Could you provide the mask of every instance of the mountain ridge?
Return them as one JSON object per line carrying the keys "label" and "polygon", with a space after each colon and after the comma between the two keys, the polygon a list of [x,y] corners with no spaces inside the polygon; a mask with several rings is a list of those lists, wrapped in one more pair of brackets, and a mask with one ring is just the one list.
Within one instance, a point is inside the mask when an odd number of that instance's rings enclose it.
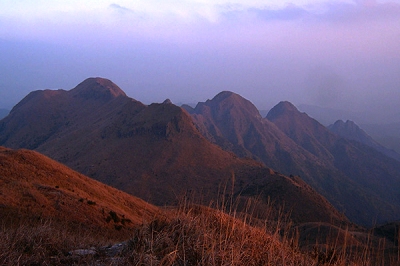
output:
{"label": "mountain ridge", "polygon": [[[205,137],[225,149],[233,152],[241,157],[253,157],[281,173],[299,175],[309,184],[330,200],[338,208],[346,212],[350,219],[359,223],[372,225],[377,218],[380,222],[399,218],[400,212],[396,199],[396,191],[389,187],[391,196],[385,195],[383,187],[378,193],[374,191],[373,182],[363,176],[372,176],[369,172],[362,170],[367,163],[374,166],[376,176],[383,176],[379,169],[384,166],[389,169],[384,171],[397,186],[399,177],[396,172],[399,166],[396,162],[382,160],[377,153],[367,147],[347,141],[332,133],[317,121],[311,118],[305,113],[301,113],[290,102],[282,102],[271,109],[266,118],[260,118],[245,108],[243,102],[249,103],[249,101],[235,94],[224,94],[228,96],[236,95],[231,101],[237,104],[226,105],[227,96],[221,101],[219,96],[198,105],[202,107],[192,110],[191,114],[196,125]],[[360,156],[354,160],[345,153],[347,148]],[[346,162],[353,162],[357,167],[346,166]],[[364,153],[372,155],[370,160]],[[224,113],[224,120],[218,119]],[[251,103],[251,110],[256,109]],[[345,155],[345,159],[341,159],[341,155]],[[367,186],[362,180],[367,181]],[[394,212],[398,216],[393,216]],[[363,211],[359,212],[360,207]]]}
{"label": "mountain ridge", "polygon": [[346,122],[339,120],[329,126],[328,125],[328,129],[334,133],[340,136],[350,140],[354,140],[369,146],[386,155],[387,156],[400,161],[400,154],[383,146],[376,141],[370,136],[362,129],[352,121],[348,120]]}
{"label": "mountain ridge", "polygon": [[[373,148],[364,144],[345,139],[332,133],[317,121],[306,114],[298,111],[294,113],[292,109],[276,117],[268,116],[277,126],[297,143],[310,151],[309,147],[311,142],[313,146],[320,147],[328,152],[333,158],[332,165],[354,182],[358,188],[362,188],[366,194],[375,197],[374,204],[380,199],[384,205],[387,203],[387,208],[399,215],[398,204],[398,189],[400,185],[400,175],[399,177],[400,166],[399,162],[391,158],[387,157]],[[376,210],[375,218],[382,215],[382,207]],[[326,155],[318,153],[314,150],[316,156],[322,157]],[[381,223],[386,220],[377,218]],[[390,216],[390,211],[385,214]],[[399,218],[392,217],[394,220]]]}
{"label": "mountain ridge", "polygon": [[[175,204],[186,194],[200,195],[199,200],[206,204],[212,201],[218,201],[220,197],[227,197],[221,189],[222,185],[236,197],[242,197],[241,191],[247,190],[244,198],[256,197],[262,194],[261,205],[268,203],[268,198],[272,193],[271,188],[278,182],[283,190],[293,191],[293,195],[288,194],[284,197],[276,198],[276,207],[283,206],[292,211],[292,217],[296,222],[319,221],[342,223],[347,220],[322,197],[306,184],[276,173],[259,162],[249,159],[238,158],[235,154],[224,151],[204,138],[196,128],[190,115],[183,109],[167,102],[156,104],[145,105],[124,95],[106,99],[102,98],[72,97],[71,91],[55,93],[49,102],[46,98],[40,101],[24,101],[10,115],[0,122],[0,143],[13,148],[30,147],[90,177],[125,191],[152,203],[159,205]],[[312,212],[306,216],[292,206],[301,202]],[[41,104],[35,108],[35,102]],[[42,105],[43,100],[48,104]]]}

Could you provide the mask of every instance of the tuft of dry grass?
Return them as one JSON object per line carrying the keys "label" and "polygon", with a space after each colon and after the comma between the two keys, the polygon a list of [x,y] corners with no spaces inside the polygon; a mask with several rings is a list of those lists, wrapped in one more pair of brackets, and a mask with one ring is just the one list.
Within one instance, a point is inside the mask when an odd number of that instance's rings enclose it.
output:
{"label": "tuft of dry grass", "polygon": [[136,229],[130,241],[129,250],[126,254],[127,262],[136,265],[144,264],[161,265],[313,265],[313,259],[282,241],[278,233],[271,235],[262,228],[254,227],[225,213],[202,206],[194,205],[182,207],[169,217],[157,219]]}

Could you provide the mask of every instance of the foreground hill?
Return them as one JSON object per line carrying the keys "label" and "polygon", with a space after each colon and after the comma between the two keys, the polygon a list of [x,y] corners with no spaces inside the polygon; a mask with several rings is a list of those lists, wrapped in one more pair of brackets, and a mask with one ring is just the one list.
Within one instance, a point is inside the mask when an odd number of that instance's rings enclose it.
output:
{"label": "foreground hill", "polygon": [[[348,141],[334,134],[315,120],[300,112],[291,104],[287,102],[280,103],[269,112],[267,118],[262,118],[256,108],[251,102],[232,92],[222,92],[212,99],[198,105],[194,108],[186,107],[200,132],[212,142],[217,144],[226,150],[234,152],[239,156],[256,158],[266,165],[286,174],[300,175],[309,184],[326,197],[339,209],[345,211],[346,215],[353,221],[366,225],[398,219],[400,215],[398,190],[400,177],[400,164],[365,145]],[[382,180],[376,188],[375,184],[378,179]],[[346,150],[355,156],[346,155]]]}
{"label": "foreground hill", "polygon": [[56,219],[100,227],[130,227],[141,224],[145,221],[151,219],[160,212],[158,208],[137,198],[82,175],[36,152],[28,150],[12,150],[0,146],[0,209],[3,220],[8,215],[19,214],[19,216],[36,217],[43,219]]}
{"label": "foreground hill", "polygon": [[[281,208],[292,215],[292,219],[297,223],[317,221],[332,222],[336,224],[347,223],[347,219],[336,210],[321,196],[299,178],[290,178],[275,172],[253,160],[239,158],[232,153],[224,151],[204,138],[195,127],[189,113],[167,101],[161,104],[152,104],[147,106],[126,96],[124,92],[109,80],[98,78],[89,78],[70,91],[53,91],[49,90],[32,92],[13,108],[9,116],[0,122],[0,143],[11,148],[27,148],[34,149],[84,174],[155,204],[160,205],[175,204],[187,194],[200,203],[220,202],[227,198],[233,197],[232,204],[246,208],[245,200],[254,197],[260,198],[257,209],[262,210],[272,201],[277,211]],[[258,211],[259,218],[264,218],[268,214]]]}
{"label": "foreground hill", "polygon": [[[356,265],[395,263],[397,257],[393,250],[397,250],[396,241],[397,228],[389,225],[375,229],[377,237],[361,229],[352,230],[347,227],[343,229],[326,223],[306,223],[293,228],[293,231],[281,231],[281,226],[289,230],[282,222],[267,220],[258,221],[248,215],[238,219],[220,211],[206,207],[186,203],[175,209],[162,210],[141,200],[84,176],[36,152],[28,150],[16,150],[0,147],[0,227],[0,265],[114,265],[143,264],[164,265],[168,262],[182,264],[213,264],[224,263],[234,265],[282,264],[287,265],[315,265],[329,261],[339,264],[351,261]],[[132,227],[136,230],[125,231],[120,229]],[[295,191],[283,191],[289,193],[296,197]],[[233,210],[230,215],[238,216]],[[378,248],[378,243],[386,243]]]}

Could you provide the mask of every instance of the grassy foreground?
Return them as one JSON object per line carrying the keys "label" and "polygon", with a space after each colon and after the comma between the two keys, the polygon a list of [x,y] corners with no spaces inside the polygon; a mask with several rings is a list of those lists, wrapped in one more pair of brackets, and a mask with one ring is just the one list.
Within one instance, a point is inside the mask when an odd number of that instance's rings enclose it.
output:
{"label": "grassy foreground", "polygon": [[[150,221],[134,228],[123,228],[122,230],[93,228],[78,224],[73,224],[49,219],[43,220],[39,218],[31,219],[17,219],[11,216],[2,220],[0,232],[0,265],[308,265],[396,265],[395,258],[389,258],[383,254],[372,252],[369,246],[359,246],[358,250],[349,252],[345,247],[346,243],[334,243],[322,251],[302,249],[299,245],[299,236],[292,233],[282,233],[282,225],[278,222],[273,225],[266,222],[262,226],[259,220],[254,224],[249,217],[234,218],[235,213],[227,214],[221,211],[198,205],[187,205],[183,204],[179,208],[167,210]],[[104,248],[123,241],[123,247],[116,253],[111,255],[104,252]]]}

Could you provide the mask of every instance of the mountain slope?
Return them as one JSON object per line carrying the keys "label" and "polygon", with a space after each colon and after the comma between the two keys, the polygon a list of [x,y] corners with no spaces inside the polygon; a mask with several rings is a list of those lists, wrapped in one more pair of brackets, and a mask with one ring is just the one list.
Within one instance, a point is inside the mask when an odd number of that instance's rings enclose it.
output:
{"label": "mountain slope", "polygon": [[[376,181],[362,182],[364,176],[372,176],[365,168],[364,161],[369,159],[361,154],[365,153],[362,147],[355,148],[353,144],[342,140],[315,120],[300,112],[290,102],[281,102],[270,111],[267,117],[263,119],[253,104],[235,93],[225,91],[220,93],[211,100],[199,104],[193,109],[187,108],[200,132],[211,141],[226,150],[234,152],[241,157],[251,157],[259,160],[269,167],[285,174],[299,175],[309,184],[322,194],[335,206],[346,213],[351,220],[366,225],[371,225],[377,221],[382,222],[400,217],[400,211],[396,199],[396,194],[393,189],[390,196],[383,194],[382,190],[374,191],[372,183]],[[352,147],[352,151],[361,156],[354,167],[350,168],[343,165],[349,158],[341,159],[338,148],[346,149],[347,145]],[[388,181],[397,184],[395,170],[396,166],[390,170],[381,172],[389,175]],[[380,159],[376,158],[374,174],[378,174]]]}
{"label": "mountain slope", "polygon": [[[340,223],[347,220],[321,196],[303,182],[289,178],[274,172],[254,160],[241,159],[206,140],[195,127],[188,113],[167,101],[161,104],[152,104],[147,106],[126,96],[115,84],[100,78],[89,78],[70,91],[35,91],[24,98],[0,124],[0,144],[17,149],[23,147],[32,148],[84,174],[155,204],[164,205],[174,204],[186,194],[195,197],[197,201],[208,204],[212,201],[217,201],[232,194],[237,197],[246,199],[261,196],[261,206],[268,203],[270,197],[276,204],[276,208],[283,206],[292,211],[292,217],[296,222],[319,221]],[[307,216],[294,206],[301,203],[309,211]],[[279,183],[281,193],[279,197],[270,190]],[[246,195],[240,196],[244,190]]]}
{"label": "mountain slope", "polygon": [[[365,200],[373,198],[373,201],[369,200],[374,206],[376,210],[375,216],[378,222],[398,219],[400,214],[398,206],[400,202],[400,163],[393,159],[385,156],[381,153],[370,147],[362,143],[344,139],[332,133],[326,128],[304,113],[300,113],[294,106],[287,102],[281,102],[270,111],[267,118],[280,128],[284,132],[299,145],[311,152],[315,155],[328,161],[343,174],[347,176],[347,180],[354,182],[358,188],[363,190]],[[359,205],[363,205],[360,201]]]}
{"label": "mountain slope", "polygon": [[331,145],[336,141],[337,137],[332,134],[327,134],[327,129],[314,119],[309,119],[308,115],[304,113],[300,113],[295,106],[288,102],[281,102],[270,110],[266,117],[268,120],[272,122],[290,138],[296,143],[314,155],[324,160],[325,162],[332,163],[334,159],[325,145],[321,145],[321,143]]}
{"label": "mountain slope", "polygon": [[231,151],[241,157],[253,157],[264,163],[269,167],[273,168],[288,175],[295,173],[302,176],[307,174],[304,168],[299,166],[307,163],[307,161],[315,161],[322,164],[324,163],[311,154],[305,151],[289,138],[272,123],[270,121],[262,119],[256,107],[249,101],[234,93],[225,91],[220,93],[211,100],[204,102],[200,102],[191,113],[193,119],[199,131],[211,141],[217,144],[226,150]]}
{"label": "mountain slope", "polygon": [[139,225],[144,221],[152,218],[159,212],[158,208],[139,199],[82,175],[36,152],[28,150],[12,150],[0,146],[0,207],[3,217],[7,211],[13,210],[23,215],[45,218],[56,218],[66,221],[82,223],[93,226],[107,227],[116,225],[123,226],[108,219],[111,211],[120,217],[124,217],[127,226]]}
{"label": "mountain slope", "polygon": [[[28,150],[12,150],[0,146],[0,222],[4,221],[13,209],[19,215],[11,218],[11,224],[2,224],[2,251],[0,261],[5,264],[55,264],[60,265],[83,264],[115,264],[129,264],[133,261],[144,263],[149,261],[146,255],[151,254],[153,263],[157,263],[172,250],[180,251],[179,261],[186,257],[188,261],[202,261],[205,256],[209,263],[209,253],[218,254],[217,260],[231,262],[232,247],[241,256],[240,263],[272,263],[291,260],[292,255],[298,256],[302,254],[292,242],[287,231],[283,238],[278,232],[280,224],[269,224],[266,228],[263,220],[261,227],[251,227],[256,221],[243,221],[216,210],[195,205],[185,205],[178,209],[161,212],[157,207],[86,177],[36,152]],[[295,228],[300,240],[299,245],[308,250],[315,249],[322,243],[330,248],[361,248],[376,248],[368,244],[387,240],[384,246],[386,254],[396,250],[389,240],[396,242],[393,238],[392,227],[387,226],[376,229],[376,233],[389,239],[377,238],[367,234],[362,230],[344,230],[326,223],[307,223]],[[304,215],[316,215],[306,205],[298,204],[305,209]],[[119,226],[135,227],[135,231],[121,231]],[[294,176],[293,181],[302,189],[302,181]],[[317,262],[318,258],[307,260],[306,265]],[[117,238],[125,241],[111,246],[109,243],[115,243]],[[371,255],[362,253],[367,262]],[[283,190],[297,197],[296,192]],[[115,227],[118,231],[114,229],[106,230],[106,227]],[[88,232],[93,227],[100,229]],[[221,236],[228,242],[221,241]]]}
{"label": "mountain slope", "polygon": [[383,146],[377,142],[363,130],[353,122],[349,120],[345,121],[339,120],[333,124],[327,127],[330,131],[344,138],[357,141],[371,147],[387,156],[400,161],[400,154]]}

